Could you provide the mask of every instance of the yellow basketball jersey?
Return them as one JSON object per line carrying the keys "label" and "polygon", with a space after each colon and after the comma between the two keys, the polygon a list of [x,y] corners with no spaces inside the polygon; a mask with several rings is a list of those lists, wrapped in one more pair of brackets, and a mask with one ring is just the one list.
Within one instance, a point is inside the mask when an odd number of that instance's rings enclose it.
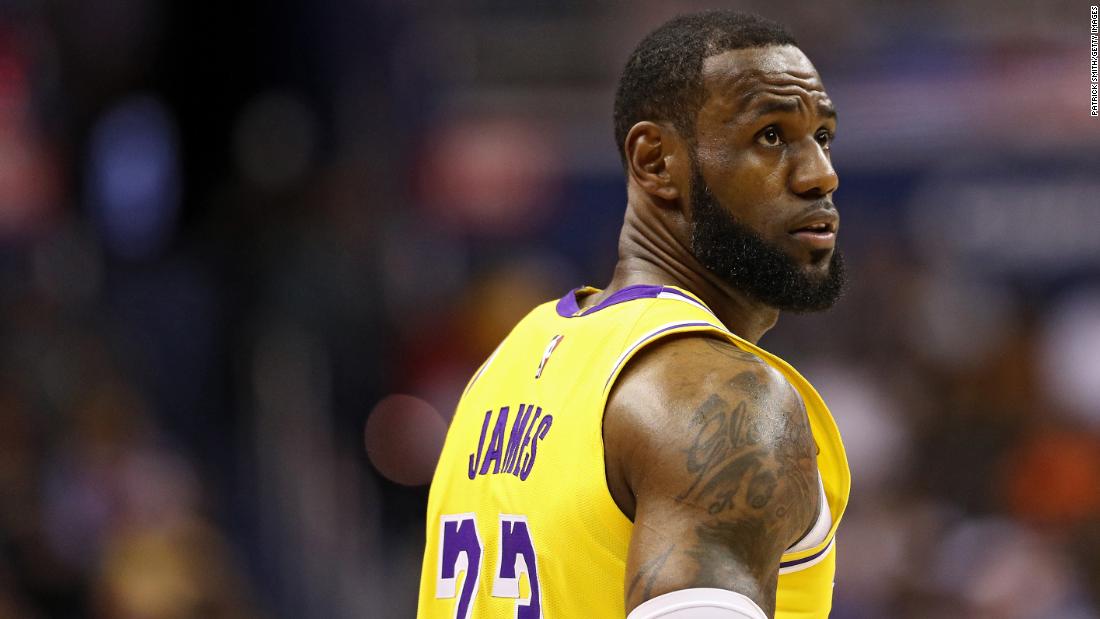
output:
{"label": "yellow basketball jersey", "polygon": [[645,346],[674,333],[704,332],[725,338],[743,350],[755,354],[784,375],[802,397],[819,451],[817,462],[828,509],[818,539],[796,545],[782,557],[777,592],[776,619],[826,618],[831,606],[835,561],[835,532],[847,503],[851,477],[838,431],[828,409],[811,385],[785,362],[729,332],[697,297],[675,287],[633,286],[616,292],[597,306],[579,311],[576,295],[597,292],[593,287],[572,291],[559,301],[542,304],[523,319],[472,377],[459,402],[433,479],[427,511],[427,535],[419,595],[419,619],[536,619],[623,618],[625,566],[633,524],[619,509],[606,486],[602,424],[604,409],[611,386],[630,358]]}

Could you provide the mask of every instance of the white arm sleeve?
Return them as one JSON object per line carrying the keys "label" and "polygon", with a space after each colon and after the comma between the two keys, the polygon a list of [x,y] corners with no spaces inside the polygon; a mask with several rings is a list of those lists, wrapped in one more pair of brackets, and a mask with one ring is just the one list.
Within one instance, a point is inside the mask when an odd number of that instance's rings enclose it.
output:
{"label": "white arm sleeve", "polygon": [[712,588],[694,588],[670,592],[651,599],[638,606],[628,615],[627,619],[768,619],[764,611],[747,596],[728,590]]}

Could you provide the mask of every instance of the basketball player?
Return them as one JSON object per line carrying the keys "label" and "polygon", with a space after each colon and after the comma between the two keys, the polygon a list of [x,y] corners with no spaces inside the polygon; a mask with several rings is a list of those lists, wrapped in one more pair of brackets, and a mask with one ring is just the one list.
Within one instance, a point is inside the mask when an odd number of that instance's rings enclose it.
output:
{"label": "basketball player", "polygon": [[827,308],[839,297],[843,279],[841,258],[834,245],[839,220],[831,198],[839,183],[829,155],[837,117],[816,70],[783,27],[751,14],[712,12],[673,19],[641,41],[622,74],[615,105],[615,133],[624,163],[628,195],[616,269],[606,289],[580,288],[535,309],[519,323],[472,377],[459,403],[431,487],[419,604],[420,618],[556,618],[705,619],[824,618],[830,611],[835,564],[835,530],[847,503],[850,476],[837,428],[820,396],[791,366],[755,345],[783,311],[807,312]]}

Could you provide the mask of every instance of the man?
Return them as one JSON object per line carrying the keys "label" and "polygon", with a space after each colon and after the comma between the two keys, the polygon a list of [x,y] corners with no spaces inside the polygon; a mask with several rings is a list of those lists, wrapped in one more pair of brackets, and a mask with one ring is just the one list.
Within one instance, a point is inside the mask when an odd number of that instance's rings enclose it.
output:
{"label": "man", "polygon": [[419,617],[607,617],[699,619],[826,617],[830,609],[835,557],[833,536],[848,499],[849,474],[840,438],[829,412],[812,387],[790,366],[754,345],[783,311],[818,311],[836,302],[842,286],[842,263],[834,245],[839,220],[831,198],[838,181],[829,156],[837,116],[815,69],[783,27],[754,15],[713,12],[673,19],[643,40],[624,69],[615,103],[615,128],[627,178],[628,202],[619,245],[620,259],[607,289],[581,288],[536,309],[519,323],[471,379],[458,406],[431,488],[419,607]]}

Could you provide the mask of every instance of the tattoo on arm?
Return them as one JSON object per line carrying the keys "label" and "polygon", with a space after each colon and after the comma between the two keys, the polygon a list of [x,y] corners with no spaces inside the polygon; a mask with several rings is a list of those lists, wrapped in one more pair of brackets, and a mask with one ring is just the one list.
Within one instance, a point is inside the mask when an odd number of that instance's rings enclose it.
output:
{"label": "tattoo on arm", "polygon": [[[769,592],[770,597],[760,605],[771,616],[774,611],[774,595],[778,579],[778,571],[765,568],[769,561],[765,547],[759,541],[774,533],[759,520],[749,519],[725,520],[714,520],[697,525],[695,529],[697,543],[686,553],[701,572],[705,571],[709,580],[720,583],[722,587],[754,597],[751,593],[755,591]],[[742,563],[732,564],[727,560],[730,549],[742,559]]]}
{"label": "tattoo on arm", "polygon": [[[812,438],[802,410],[786,413],[782,419],[749,415],[748,405],[760,398],[760,387],[755,372],[743,372],[729,382],[747,394],[746,399],[732,406],[721,396],[713,393],[700,405],[691,418],[691,426],[695,431],[691,446],[686,450],[686,470],[692,477],[692,483],[677,496],[677,500],[706,503],[708,514],[718,514],[732,507],[735,499],[745,487],[746,504],[756,509],[768,508],[780,479],[795,483],[797,491],[791,498],[802,504],[806,496],[814,499],[813,474],[807,475],[807,468],[813,469],[813,462],[806,457],[808,445],[812,447]],[[785,436],[784,440],[775,442],[763,438],[775,434],[766,425],[783,424],[780,430]],[[788,511],[788,505],[777,505],[775,516],[784,517]]]}
{"label": "tattoo on arm", "polygon": [[[760,384],[758,372],[745,371],[731,379],[722,394],[741,393],[744,399],[734,405],[717,393],[711,394],[692,414],[689,427],[695,432],[685,452],[684,464],[690,483],[675,499],[703,508],[709,516],[695,526],[695,544],[685,551],[701,574],[730,588],[749,591],[762,586],[773,592],[778,576],[773,567],[775,540],[790,541],[792,523],[807,523],[813,518],[817,505],[816,468],[813,459],[813,441],[801,402],[796,410],[779,410],[770,415],[765,386]],[[731,553],[740,558],[741,563],[731,565],[728,559]]]}
{"label": "tattoo on arm", "polygon": [[628,566],[626,596],[629,609],[663,592],[690,587],[718,587],[748,595],[771,617],[774,613],[779,560],[783,552],[814,520],[819,495],[813,438],[801,397],[760,358],[720,339],[701,338],[685,341],[668,356],[683,355],[658,373],[671,379],[661,385],[662,400],[672,406],[640,409],[637,440],[646,448],[635,450],[628,464],[630,486],[638,500],[631,554],[638,561]]}
{"label": "tattoo on arm", "polygon": [[627,591],[627,598],[629,599],[634,597],[637,587],[641,584],[644,578],[644,587],[641,594],[643,600],[650,598],[653,586],[657,578],[673,550],[675,545],[669,545],[665,550],[640,566],[633,578]]}

